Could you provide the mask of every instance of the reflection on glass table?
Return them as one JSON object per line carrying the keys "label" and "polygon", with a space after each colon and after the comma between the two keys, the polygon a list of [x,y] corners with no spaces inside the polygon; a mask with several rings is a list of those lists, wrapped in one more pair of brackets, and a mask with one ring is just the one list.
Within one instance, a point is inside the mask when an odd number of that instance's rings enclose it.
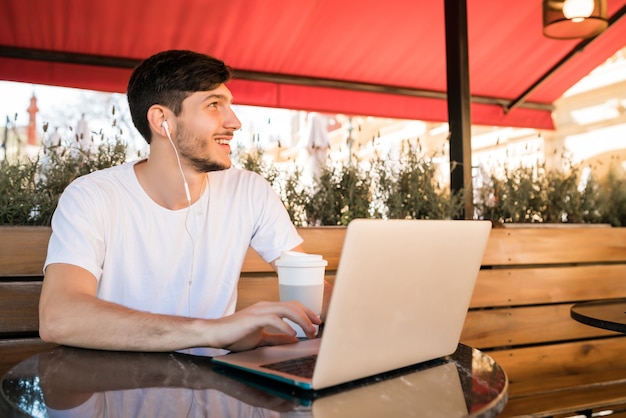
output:
{"label": "reflection on glass table", "polygon": [[3,404],[0,411],[19,416],[52,417],[119,417],[123,416],[142,417],[206,416],[225,417],[313,417],[317,418],[353,416],[376,417],[428,416],[450,418],[467,416],[495,417],[506,405],[508,383],[504,371],[488,356],[478,350],[460,344],[454,355],[318,392],[298,392],[261,378],[212,365],[209,358],[191,356],[177,353],[142,353],[112,352],[61,347],[35,356],[17,365],[3,377],[1,391]]}

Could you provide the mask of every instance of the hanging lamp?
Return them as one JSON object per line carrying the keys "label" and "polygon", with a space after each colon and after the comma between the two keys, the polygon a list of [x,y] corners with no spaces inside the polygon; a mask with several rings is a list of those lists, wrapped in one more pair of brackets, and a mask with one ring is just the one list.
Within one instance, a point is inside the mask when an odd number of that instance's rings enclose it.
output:
{"label": "hanging lamp", "polygon": [[607,10],[607,0],[543,0],[543,32],[546,37],[557,39],[566,39],[587,38],[592,37],[598,34],[608,27]]}

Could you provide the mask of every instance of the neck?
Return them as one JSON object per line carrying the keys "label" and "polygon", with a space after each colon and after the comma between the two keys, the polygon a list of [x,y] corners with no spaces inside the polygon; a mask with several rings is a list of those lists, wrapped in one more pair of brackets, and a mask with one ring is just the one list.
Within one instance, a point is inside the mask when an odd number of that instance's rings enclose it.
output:
{"label": "neck", "polygon": [[[158,204],[168,209],[175,210],[186,208],[197,201],[202,194],[206,186],[207,178],[207,173],[200,173],[184,168],[184,177],[175,161],[173,165],[151,157],[135,165],[135,172],[142,187],[150,197],[153,200]],[[188,188],[189,194],[189,200],[187,196],[186,187]]]}

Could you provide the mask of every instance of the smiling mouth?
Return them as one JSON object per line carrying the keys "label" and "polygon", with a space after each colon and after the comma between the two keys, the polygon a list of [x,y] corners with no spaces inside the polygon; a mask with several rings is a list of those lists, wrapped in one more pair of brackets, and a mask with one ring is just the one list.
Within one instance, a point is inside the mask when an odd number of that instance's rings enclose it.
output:
{"label": "smiling mouth", "polygon": [[216,142],[217,143],[221,145],[229,145],[230,139],[217,139]]}

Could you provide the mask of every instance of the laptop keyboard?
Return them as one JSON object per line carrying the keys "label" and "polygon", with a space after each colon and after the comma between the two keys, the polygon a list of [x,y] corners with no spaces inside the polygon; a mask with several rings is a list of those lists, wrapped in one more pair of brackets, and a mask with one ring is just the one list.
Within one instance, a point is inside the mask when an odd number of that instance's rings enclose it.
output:
{"label": "laptop keyboard", "polygon": [[307,356],[268,364],[260,366],[270,369],[306,378],[312,378],[315,364],[317,358],[317,354]]}

